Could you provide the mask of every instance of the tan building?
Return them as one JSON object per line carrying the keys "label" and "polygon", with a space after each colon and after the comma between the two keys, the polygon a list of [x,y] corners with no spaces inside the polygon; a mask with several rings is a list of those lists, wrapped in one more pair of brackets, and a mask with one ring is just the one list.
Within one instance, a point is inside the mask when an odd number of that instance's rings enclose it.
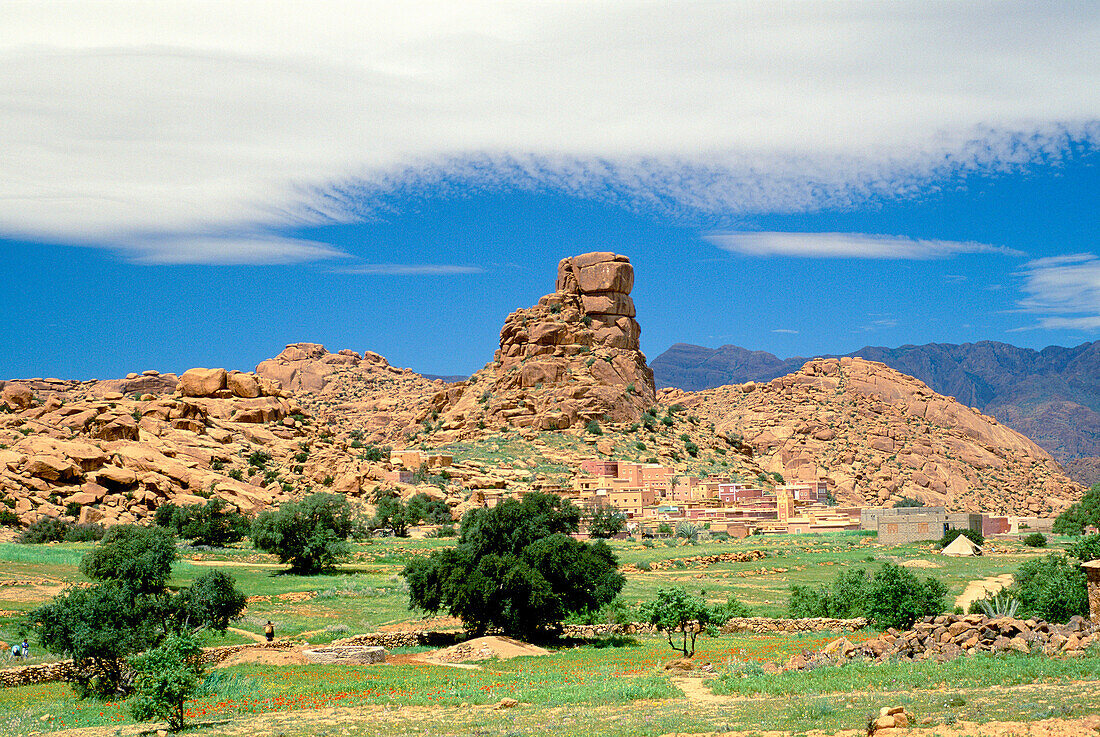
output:
{"label": "tan building", "polygon": [[1081,564],[1087,575],[1088,598],[1090,613],[1090,618],[1093,622],[1100,623],[1100,560],[1095,560]]}

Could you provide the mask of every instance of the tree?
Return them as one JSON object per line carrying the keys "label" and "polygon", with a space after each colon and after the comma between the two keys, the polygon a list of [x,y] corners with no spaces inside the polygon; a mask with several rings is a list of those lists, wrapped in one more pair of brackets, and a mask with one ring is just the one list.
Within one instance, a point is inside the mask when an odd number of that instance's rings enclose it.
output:
{"label": "tree", "polygon": [[408,526],[416,522],[410,522],[409,511],[399,498],[392,496],[387,496],[378,500],[375,517],[371,521],[369,526],[373,529],[388,529],[397,537],[408,537]]}
{"label": "tree", "polygon": [[1067,547],[1066,551],[1068,555],[1084,562],[1100,559],[1100,534],[1095,534],[1083,538]]}
{"label": "tree", "polygon": [[510,633],[527,636],[561,622],[570,613],[591,611],[614,599],[626,582],[617,569],[617,560],[606,543],[584,544],[569,535],[577,531],[580,518],[578,508],[555,494],[527,493],[521,501],[508,498],[495,507],[472,510],[463,517],[456,546],[410,562],[402,572],[409,585],[410,607],[432,612],[445,610],[462,620],[467,629],[480,635],[493,626]]}
{"label": "tree", "polygon": [[918,618],[943,612],[946,608],[947,585],[937,579],[929,577],[922,581],[912,572],[894,563],[886,563],[874,574],[868,592],[868,616],[880,628],[893,627],[903,629],[911,627]]}
{"label": "tree", "polygon": [[955,540],[958,536],[965,536],[975,544],[979,546],[983,545],[985,540],[983,535],[979,532],[966,528],[948,529],[944,535],[937,543],[941,549],[945,547]]}
{"label": "tree", "polygon": [[276,511],[264,511],[254,520],[251,531],[253,542],[258,549],[276,554],[282,563],[290,563],[291,572],[307,575],[334,565],[350,555],[350,546],[347,540],[353,529],[351,508],[343,495],[320,492],[309,495],[297,503],[286,503]]}
{"label": "tree", "polygon": [[835,617],[840,618],[869,617],[880,628],[908,628],[920,617],[942,612],[946,607],[946,585],[932,577],[922,581],[912,572],[893,563],[886,563],[872,576],[862,569],[840,572],[832,586],[824,585],[815,590],[802,586],[792,586],[789,608],[792,617]]}
{"label": "tree", "polygon": [[184,703],[197,691],[202,673],[201,660],[202,651],[191,633],[170,635],[158,646],[130,659],[129,663],[135,672],[134,691],[126,706],[133,717],[139,721],[166,720],[171,731],[178,731],[185,726]]}
{"label": "tree", "polygon": [[[707,605],[701,597],[690,594],[682,587],[658,589],[656,600],[641,605],[640,612],[643,619],[665,633],[670,647],[679,652],[686,658],[693,657],[696,647],[696,638],[700,632],[705,631],[713,634],[713,623],[719,620],[721,612]],[[675,643],[673,638],[676,632],[681,632],[680,645]]]}
{"label": "tree", "polygon": [[215,497],[210,499],[204,504],[181,506],[170,504],[161,505],[156,511],[154,518],[157,525],[174,531],[179,537],[190,540],[194,544],[221,547],[237,542],[244,538],[249,530],[249,520],[237,510],[232,508],[222,499]]}
{"label": "tree", "polygon": [[1074,615],[1087,616],[1089,612],[1086,573],[1079,565],[1056,553],[1052,553],[1046,557],[1024,563],[1016,573],[1009,593],[1019,601],[1021,614],[1040,618],[1050,622],[1065,623]]}
{"label": "tree", "polygon": [[410,498],[406,504],[407,516],[411,524],[447,524],[452,522],[450,507],[441,499],[434,498],[425,493],[421,492]]}
{"label": "tree", "polygon": [[589,519],[589,532],[590,536],[603,539],[610,538],[625,529],[626,523],[626,515],[613,506],[605,506],[601,505],[596,507]]}
{"label": "tree", "polygon": [[1080,501],[1067,508],[1055,521],[1052,531],[1056,534],[1081,535],[1087,525],[1100,526],[1100,482],[1085,492]]}
{"label": "tree", "polygon": [[173,592],[166,585],[176,553],[173,536],[162,528],[114,526],[96,548],[84,556],[80,568],[96,585],[70,589],[28,615],[47,651],[73,658],[76,668],[74,684],[79,695],[107,695],[124,692],[124,657],[157,647],[166,637],[208,627],[222,632],[244,610],[245,596],[234,587],[231,576],[216,570],[201,576],[191,588]]}

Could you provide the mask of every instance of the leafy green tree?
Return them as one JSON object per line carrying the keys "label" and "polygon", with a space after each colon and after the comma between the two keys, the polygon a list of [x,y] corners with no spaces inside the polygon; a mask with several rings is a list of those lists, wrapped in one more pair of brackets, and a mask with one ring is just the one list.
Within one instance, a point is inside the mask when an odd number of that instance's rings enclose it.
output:
{"label": "leafy green tree", "polygon": [[410,521],[410,515],[408,509],[397,496],[386,496],[378,500],[375,516],[368,525],[374,530],[389,530],[397,537],[407,537],[409,524],[416,524]]}
{"label": "leafy green tree", "polygon": [[886,563],[872,576],[862,569],[840,572],[832,586],[824,585],[815,590],[804,586],[792,586],[789,608],[792,617],[834,617],[841,618],[868,617],[880,628],[908,628],[920,617],[940,613],[946,609],[946,586],[939,580],[932,578],[921,580],[912,572],[893,563]]}
{"label": "leafy green tree", "polygon": [[947,586],[937,579],[929,577],[921,581],[914,573],[894,563],[886,563],[874,574],[868,592],[869,601],[868,614],[871,620],[882,629],[892,627],[903,629],[911,627],[918,618],[943,612],[947,607],[946,598]]}
{"label": "leafy green tree", "polygon": [[958,536],[964,536],[971,540],[975,544],[980,546],[984,544],[985,540],[984,536],[979,532],[966,528],[948,529],[942,538],[937,543],[941,549],[945,547],[955,540]]}
{"label": "leafy green tree", "polygon": [[589,535],[596,538],[608,539],[612,537],[625,529],[626,525],[626,518],[625,514],[613,506],[598,505],[588,519]]}
{"label": "leafy green tree", "polygon": [[434,498],[425,493],[421,492],[410,498],[406,505],[407,517],[413,525],[422,523],[431,524],[447,524],[453,522],[450,508],[443,500]]}
{"label": "leafy green tree", "polygon": [[1074,615],[1087,616],[1089,612],[1086,574],[1079,564],[1072,562],[1060,554],[1053,553],[1045,557],[1024,563],[1016,573],[1014,583],[1008,590],[1009,595],[1019,600],[1021,613],[1028,616],[1034,616],[1050,622],[1065,623]]}
{"label": "leafy green tree", "polygon": [[160,645],[130,659],[129,663],[135,674],[133,693],[126,705],[131,715],[139,721],[167,720],[170,731],[180,731],[185,725],[184,703],[197,692],[202,674],[201,659],[202,650],[191,633],[168,636]]}
{"label": "leafy green tree", "polygon": [[410,562],[402,572],[409,584],[410,606],[433,613],[444,609],[462,620],[468,630],[480,634],[492,627],[525,636],[561,622],[569,613],[591,611],[614,599],[625,583],[612,550],[604,543],[586,544],[570,536],[578,530],[580,514],[575,506],[556,495],[533,492],[525,495],[521,501],[508,498],[495,507],[472,510],[463,517],[456,546]]}
{"label": "leafy green tree", "polygon": [[1100,526],[1100,482],[1085,492],[1080,501],[1066,509],[1055,521],[1052,531],[1056,534],[1081,535],[1086,525]]}
{"label": "leafy green tree", "polygon": [[1067,554],[1084,562],[1100,559],[1100,534],[1095,534],[1083,538],[1067,547]]}
{"label": "leafy green tree", "polygon": [[155,511],[154,519],[157,525],[174,531],[179,537],[190,540],[193,544],[217,547],[223,547],[239,541],[245,537],[249,530],[249,520],[237,510],[232,508],[222,499],[214,497],[201,504],[186,506],[167,504],[161,506]]}
{"label": "leafy green tree", "polygon": [[276,511],[264,511],[252,523],[251,534],[254,545],[259,549],[277,555],[282,563],[290,563],[291,572],[306,575],[330,567],[347,558],[350,553],[350,546],[347,540],[354,528],[351,509],[345,496],[318,491],[295,503],[286,503]]}
{"label": "leafy green tree", "polygon": [[145,528],[125,525],[112,527],[97,547],[84,556],[80,569],[97,584],[86,588],[72,588],[27,615],[46,650],[72,658],[76,666],[74,684],[79,695],[112,695],[125,691],[124,666],[126,657],[158,646],[167,636],[207,628],[224,632],[229,622],[239,616],[245,605],[245,596],[236,590],[230,575],[214,570],[200,577],[191,588],[173,592],[166,585],[176,553],[173,536],[163,528]]}
{"label": "leafy green tree", "polygon": [[114,581],[140,594],[158,593],[164,590],[171,573],[171,566],[177,557],[176,543],[172,533],[162,528],[133,525],[115,525],[108,530],[100,544],[83,557],[80,564],[80,571],[90,579],[98,581]]}
{"label": "leafy green tree", "polygon": [[[686,658],[693,657],[696,647],[696,640],[699,632],[706,632],[713,635],[715,631],[714,625],[722,615],[721,611],[708,605],[701,597],[690,594],[683,587],[659,588],[655,600],[643,604],[640,608],[640,617],[665,633],[670,647],[679,652]],[[676,632],[680,632],[679,645],[673,640]]]}

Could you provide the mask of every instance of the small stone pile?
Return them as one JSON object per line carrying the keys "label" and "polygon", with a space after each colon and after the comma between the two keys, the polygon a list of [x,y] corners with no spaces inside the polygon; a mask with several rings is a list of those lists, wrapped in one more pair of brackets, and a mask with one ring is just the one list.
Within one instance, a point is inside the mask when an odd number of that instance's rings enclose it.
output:
{"label": "small stone pile", "polygon": [[[755,550],[751,551],[743,551],[727,552],[718,554],[698,556],[691,556],[682,558],[661,560],[650,563],[650,570],[661,570],[670,569],[682,563],[689,567],[704,567],[718,563],[737,562],[751,562],[769,557],[765,551]],[[775,569],[775,572],[785,572],[785,570]],[[635,566],[624,566],[624,570]]]}
{"label": "small stone pile", "polygon": [[913,715],[900,706],[892,707],[881,707],[878,716],[872,719],[868,726],[868,734],[875,734],[883,730],[898,728],[907,728],[914,723],[914,719]]}
{"label": "small stone pile", "polygon": [[964,616],[951,614],[925,618],[917,622],[911,630],[903,632],[891,628],[877,638],[854,644],[844,639],[834,641],[819,655],[835,659],[869,658],[880,662],[887,659],[928,660],[943,661],[978,652],[1001,652],[1042,653],[1049,656],[1078,656],[1094,642],[1100,641],[1100,624],[1091,623],[1077,615],[1065,624],[1052,624],[1041,620],[1004,617],[992,618],[977,614]]}

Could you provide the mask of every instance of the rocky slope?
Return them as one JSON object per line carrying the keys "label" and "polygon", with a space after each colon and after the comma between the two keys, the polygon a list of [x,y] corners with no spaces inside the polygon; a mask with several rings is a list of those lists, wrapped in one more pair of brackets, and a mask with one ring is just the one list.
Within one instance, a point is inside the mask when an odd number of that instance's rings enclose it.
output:
{"label": "rocky slope", "polygon": [[762,383],[735,384],[693,393],[672,389],[662,390],[658,398],[665,403],[678,402],[705,420],[713,422],[719,432],[743,438],[767,470],[781,473],[786,480],[827,478],[840,501],[853,504],[888,504],[909,496],[956,511],[973,510],[1019,514],[1048,514],[1058,512],[1081,495],[1081,486],[1069,480],[1055,461],[1034,442],[986,415],[932,391],[926,384],[883,365],[857,358],[811,360],[800,371]]}
{"label": "rocky slope", "polygon": [[[1034,440],[1061,462],[1083,459],[1068,466],[1075,472],[1100,464],[1100,341],[1067,348],[1053,346],[1037,351],[991,341],[968,344],[931,344],[896,348],[866,347],[846,355],[881,362],[903,373],[920,379],[941,394],[952,396],[991,415]],[[728,345],[713,349],[678,343],[652,361],[658,386],[700,390],[730,383],[768,380],[798,370],[808,359],[799,357],[782,360],[771,354]],[[1077,480],[1090,484],[1099,479],[1085,472]]]}

